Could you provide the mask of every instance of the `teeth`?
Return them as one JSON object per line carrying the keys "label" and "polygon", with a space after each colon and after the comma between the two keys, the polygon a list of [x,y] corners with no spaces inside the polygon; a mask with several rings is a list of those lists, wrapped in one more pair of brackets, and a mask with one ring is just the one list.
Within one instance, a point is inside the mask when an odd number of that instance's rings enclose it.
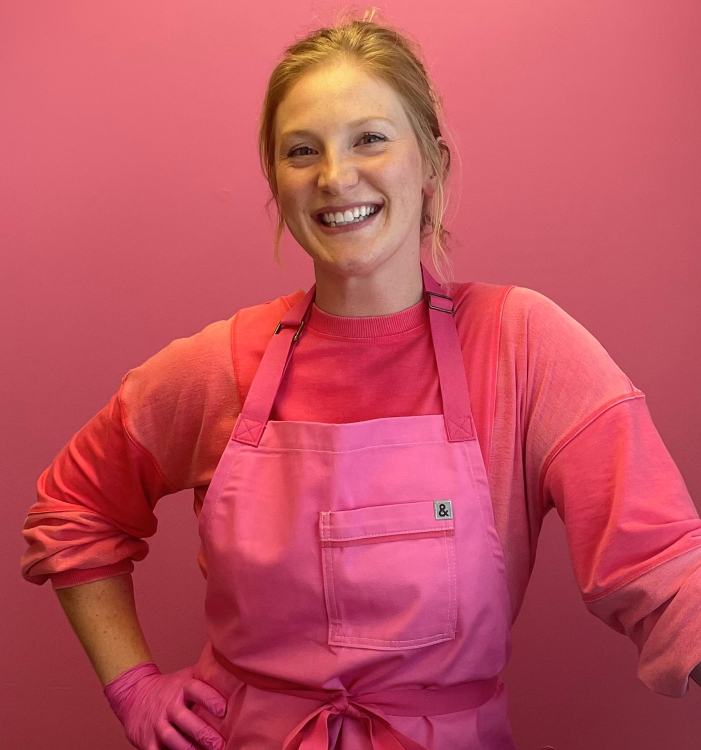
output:
{"label": "teeth", "polygon": [[322,214],[322,221],[325,225],[332,226],[338,226],[350,223],[356,223],[363,220],[367,216],[374,214],[378,210],[376,206],[362,206],[344,212],[328,213]]}

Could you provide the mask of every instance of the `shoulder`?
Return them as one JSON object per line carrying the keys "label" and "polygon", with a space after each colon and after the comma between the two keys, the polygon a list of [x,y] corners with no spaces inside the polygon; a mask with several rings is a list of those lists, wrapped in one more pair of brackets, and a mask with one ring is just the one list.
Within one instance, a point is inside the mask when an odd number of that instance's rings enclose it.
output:
{"label": "shoulder", "polygon": [[456,326],[463,340],[480,341],[486,343],[499,335],[499,329],[502,324],[503,313],[506,300],[515,287],[507,285],[500,285],[477,281],[453,283],[450,295],[454,301],[455,317]]}
{"label": "shoulder", "polygon": [[239,309],[235,316],[237,325],[249,327],[256,329],[265,328],[270,322],[274,320],[276,325],[282,315],[294,306],[306,293],[303,289],[291,293],[263,303],[248,307]]}
{"label": "shoulder", "polygon": [[499,349],[499,360],[504,378],[513,384],[532,424],[541,425],[562,434],[591,415],[634,394],[643,395],[595,335],[552,299],[533,289],[515,286],[510,288],[504,302]]}
{"label": "shoulder", "polygon": [[197,413],[219,401],[235,399],[237,388],[235,371],[237,351],[243,339],[251,344],[269,339],[281,314],[305,294],[302,290],[288,295],[238,310],[229,318],[212,322],[196,333],[172,341],[141,364],[127,372],[122,380],[121,396],[127,415],[135,419],[137,413],[140,422],[159,421],[166,417],[170,418],[176,411],[181,415]]}
{"label": "shoulder", "polygon": [[243,399],[237,373],[248,348],[272,335],[276,321],[270,329],[271,322],[293,300],[300,298],[305,292],[298,292],[274,300],[238,310],[229,318],[212,322],[192,335],[175,339],[140,365],[128,371],[122,380],[119,396],[119,403],[123,428],[136,445],[151,456],[171,485],[180,488],[191,487],[203,482],[211,475],[229,436]]}
{"label": "shoulder", "polygon": [[239,310],[232,322],[231,338],[234,361],[238,363],[238,358],[251,356],[255,359],[260,359],[281,318],[288,311],[307,293],[303,290],[298,290],[290,294],[279,297],[273,300]]}
{"label": "shoulder", "polygon": [[229,370],[232,363],[232,342],[236,334],[243,332],[251,337],[265,336],[272,322],[276,325],[281,315],[304,295],[303,290],[269,301],[239,309],[229,318],[213,322],[192,335],[175,339],[140,365],[130,370],[125,376],[132,391],[153,382],[172,386],[191,385],[195,382],[208,380],[212,372]]}
{"label": "shoulder", "polygon": [[154,406],[175,394],[193,390],[202,385],[213,372],[221,372],[230,360],[230,332],[235,315],[230,318],[210,323],[206,327],[192,335],[175,339],[139,365],[129,370],[122,379],[122,399],[130,404],[144,404],[149,403]]}
{"label": "shoulder", "polygon": [[515,285],[501,285],[476,281],[455,284],[453,296],[456,304],[456,312],[464,314],[468,312],[473,316],[498,315],[500,327],[506,330],[525,330],[525,326],[543,326],[561,324],[571,328],[584,330],[582,326],[555,302],[543,294],[533,289]]}
{"label": "shoulder", "polygon": [[510,288],[504,307],[504,333],[511,342],[517,342],[525,346],[529,360],[536,366],[558,371],[572,378],[582,378],[582,382],[592,383],[597,381],[608,390],[625,393],[636,389],[598,338],[579,321],[549,297],[533,289],[515,286]]}
{"label": "shoulder", "polygon": [[463,329],[463,339],[471,344],[473,351],[490,352],[497,356],[500,382],[522,390],[521,396],[536,403],[548,393],[551,403],[582,398],[589,404],[637,391],[635,386],[592,332],[549,297],[531,288],[513,285],[498,285],[481,282],[470,282],[456,286],[456,324]]}

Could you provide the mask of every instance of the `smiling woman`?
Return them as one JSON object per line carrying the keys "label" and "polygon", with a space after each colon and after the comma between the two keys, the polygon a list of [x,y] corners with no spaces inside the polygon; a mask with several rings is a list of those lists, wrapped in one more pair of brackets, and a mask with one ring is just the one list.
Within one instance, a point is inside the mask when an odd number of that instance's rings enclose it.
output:
{"label": "smiling woman", "polygon": [[[259,153],[280,216],[275,251],[284,225],[314,261],[315,285],[245,309],[171,344],[125,375],[109,403],[72,438],[37,481],[38,498],[21,530],[29,546],[21,562],[24,578],[38,585],[50,579],[129,739],[139,750],[237,750],[254,746],[266,750],[514,750],[503,671],[511,655],[510,630],[523,602],[545,514],[556,508],[565,528],[574,571],[587,610],[638,646],[640,680],[660,694],[682,697],[701,668],[701,519],[651,419],[643,396],[595,338],[547,297],[531,289],[473,281],[440,285],[419,260],[429,239],[434,267],[447,261],[442,222],[450,153],[438,123],[439,103],[421,62],[404,35],[367,20],[316,31],[289,48],[271,76],[260,122]],[[205,596],[207,642],[196,665],[165,674],[154,663],[137,619],[130,574],[157,528],[156,501],[185,489],[194,490]]]}
{"label": "smiling woman", "polygon": [[[343,62],[309,70],[292,86],[278,108],[276,119],[276,139],[280,156],[276,166],[276,180],[280,206],[290,232],[314,260],[317,277],[317,306],[335,314],[354,314],[358,304],[351,306],[352,295],[340,288],[352,269],[356,275],[359,268],[374,269],[374,276],[386,291],[389,277],[414,296],[394,301],[400,310],[415,304],[421,297],[421,280],[407,277],[408,272],[418,269],[422,199],[434,195],[436,175],[422,159],[419,145],[399,97],[389,85],[365,73],[360,67]],[[363,315],[384,313],[367,308],[372,301],[367,289],[356,283],[354,290],[363,301]],[[363,129],[372,124],[381,131],[376,139],[369,139]],[[325,226],[316,217],[324,213],[333,220]],[[354,209],[366,208],[362,215],[355,216]],[[362,116],[358,125],[351,123],[360,112]],[[419,282],[414,290],[406,281]],[[301,133],[307,136],[300,144]]]}
{"label": "smiling woman", "polygon": [[274,256],[279,263],[279,242],[285,227],[314,261],[317,284],[316,306],[330,314],[364,316],[393,313],[417,303],[423,295],[418,263],[422,247],[430,244],[432,260],[442,284],[450,290],[450,281],[443,269],[448,263],[445,244],[449,234],[441,222],[445,211],[445,184],[450,168],[450,148],[441,134],[440,103],[418,52],[407,38],[391,28],[366,21],[353,21],[337,27],[320,29],[288,48],[271,75],[262,110],[259,134],[259,156],[278,214]]}

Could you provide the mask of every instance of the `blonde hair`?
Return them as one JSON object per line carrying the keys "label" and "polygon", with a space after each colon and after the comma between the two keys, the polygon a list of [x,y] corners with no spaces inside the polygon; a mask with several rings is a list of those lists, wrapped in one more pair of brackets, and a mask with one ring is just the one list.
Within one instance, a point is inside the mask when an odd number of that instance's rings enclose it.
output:
{"label": "blonde hair", "polygon": [[[317,29],[285,49],[283,57],[270,76],[260,116],[258,141],[260,164],[272,192],[265,209],[274,201],[276,205],[278,222],[275,239],[275,259],[279,263],[279,244],[285,225],[280,205],[276,174],[275,137],[275,119],[278,107],[294,84],[313,67],[344,61],[357,65],[361,70],[391,86],[401,100],[418,142],[424,165],[430,165],[437,175],[436,189],[430,201],[424,195],[420,226],[420,242],[431,236],[431,256],[441,284],[451,290],[451,282],[443,272],[443,266],[447,267],[452,280],[452,270],[446,250],[446,242],[450,234],[442,225],[447,202],[444,192],[444,185],[449,172],[451,157],[450,147],[436,139],[441,135],[438,113],[442,110],[442,97],[436,94],[425,69],[418,46],[394,29],[371,21],[378,8],[373,8],[360,20],[340,19],[333,26]],[[447,160],[443,168],[442,151],[446,152]]]}

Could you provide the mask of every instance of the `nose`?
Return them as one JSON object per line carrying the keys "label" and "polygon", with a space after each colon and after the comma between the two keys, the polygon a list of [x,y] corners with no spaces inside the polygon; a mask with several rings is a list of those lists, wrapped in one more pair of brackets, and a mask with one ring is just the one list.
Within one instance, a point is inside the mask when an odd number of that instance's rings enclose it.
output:
{"label": "nose", "polygon": [[345,158],[339,155],[330,154],[319,162],[318,188],[336,194],[341,194],[357,183],[358,179],[358,170],[354,163],[352,158]]}

